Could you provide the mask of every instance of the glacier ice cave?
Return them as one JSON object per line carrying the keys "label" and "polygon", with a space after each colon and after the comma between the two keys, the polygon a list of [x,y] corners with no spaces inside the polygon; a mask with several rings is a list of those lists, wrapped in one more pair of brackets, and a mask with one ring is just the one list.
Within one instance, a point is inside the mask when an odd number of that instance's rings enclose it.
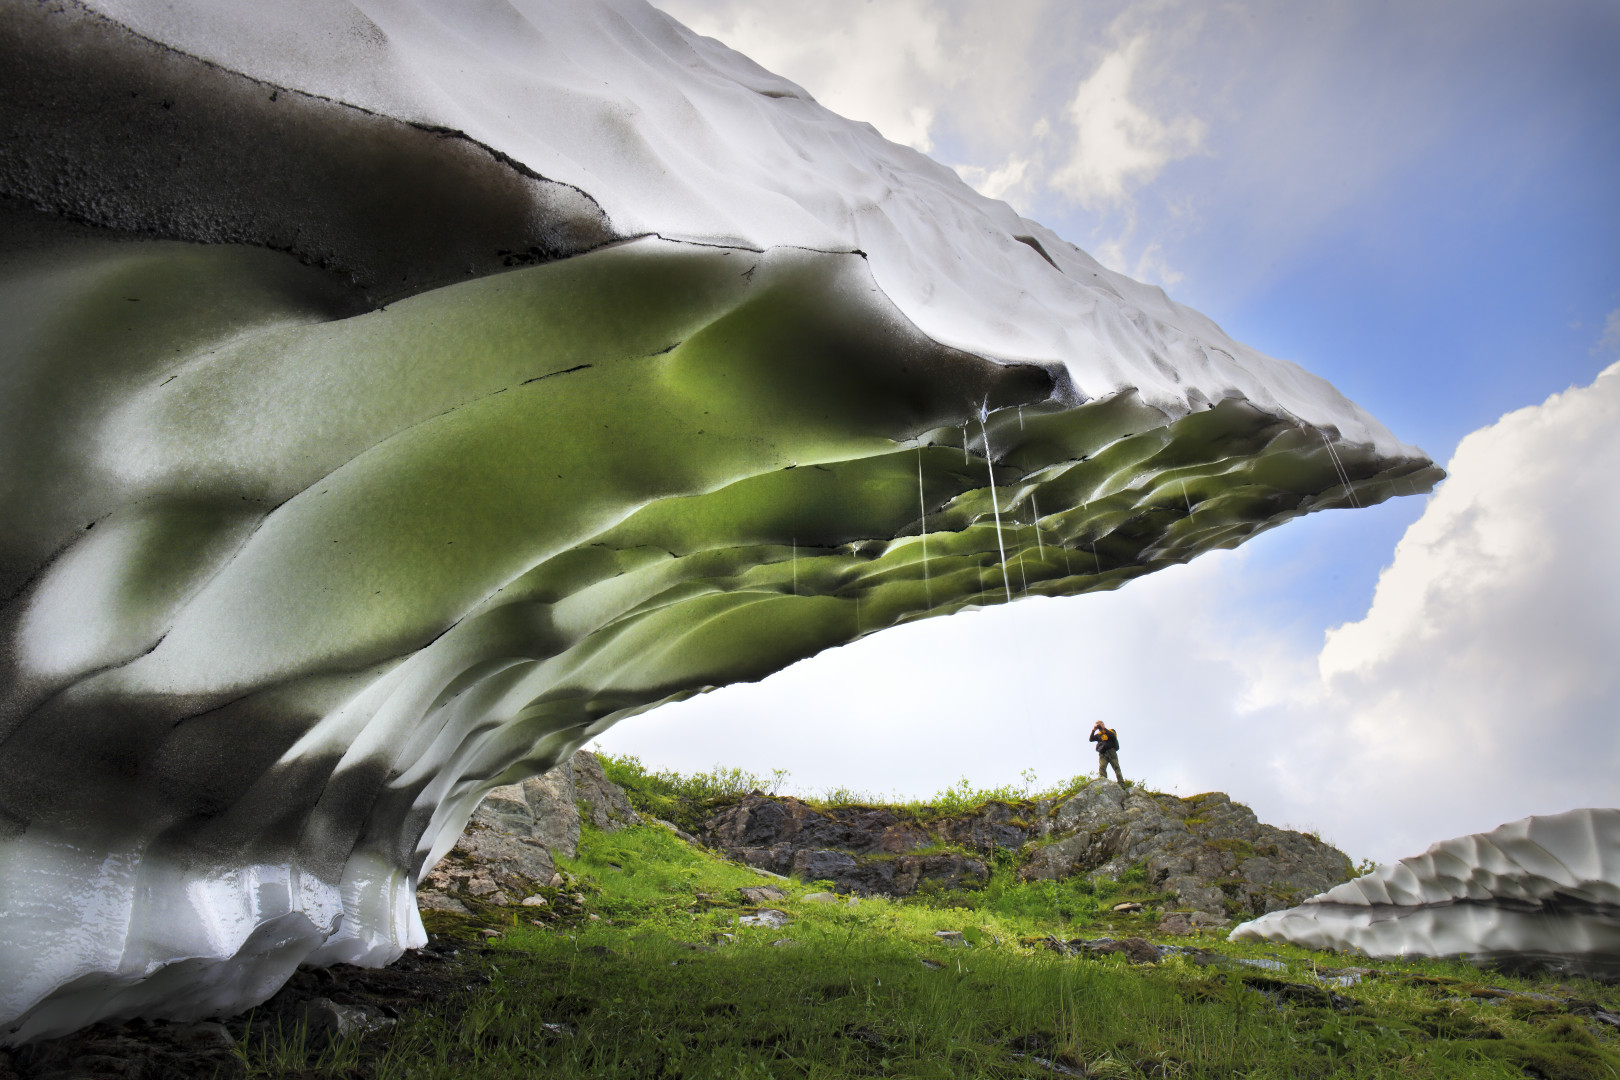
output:
{"label": "glacier ice cave", "polygon": [[413,890],[488,789],[544,770],[608,725],[664,702],[749,678],[899,622],[1017,599],[1103,590],[1313,511],[1430,491],[1441,471],[1314,375],[1233,342],[1213,323],[967,188],[947,169],[821,107],[802,90],[636,0],[288,0],[274,5],[181,0],[13,0],[0,7],[0,517],[0,1042],[24,1041],[119,1016],[201,1017],[262,1001],[302,962],[383,964],[424,939]]}

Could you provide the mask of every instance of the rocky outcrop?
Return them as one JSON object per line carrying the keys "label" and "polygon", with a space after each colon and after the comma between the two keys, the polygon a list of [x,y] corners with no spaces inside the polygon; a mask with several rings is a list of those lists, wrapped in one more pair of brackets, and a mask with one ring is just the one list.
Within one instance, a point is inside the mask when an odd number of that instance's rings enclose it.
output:
{"label": "rocky outcrop", "polygon": [[[968,813],[930,817],[889,806],[816,807],[796,798],[751,793],[712,814],[690,840],[755,868],[808,881],[826,881],[842,893],[900,896],[984,886],[998,850],[1015,852],[1024,880],[1060,880],[1089,874],[1116,879],[1133,872],[1147,888],[1175,898],[1162,932],[1183,933],[1285,908],[1351,877],[1350,859],[1313,836],[1265,825],[1246,807],[1217,792],[1183,799],[1099,780],[1059,799],[988,803]],[[467,912],[472,902],[499,907],[517,904],[544,905],[538,891],[561,883],[553,855],[575,856],[582,820],[608,832],[640,820],[622,789],[607,779],[595,754],[584,751],[540,777],[493,790],[476,810],[460,840],[419,885],[418,902],[423,911]]]}
{"label": "rocky outcrop", "polygon": [[497,906],[519,903],[542,887],[561,883],[552,855],[575,856],[582,819],[609,832],[640,821],[622,789],[607,779],[595,754],[583,750],[541,776],[492,790],[475,811],[459,841],[418,885],[418,906],[425,911],[466,912],[468,898]]}
{"label": "rocky outcrop", "polygon": [[[829,881],[842,891],[903,896],[926,890],[982,885],[990,878],[985,860],[960,852],[920,851],[941,845],[939,830],[930,830],[909,816],[889,807],[837,807],[821,810],[792,797],[776,797],[752,793],[706,820],[697,839],[728,856],[755,867],[809,881]],[[951,827],[971,832],[964,822],[952,822]]]}
{"label": "rocky outcrop", "polygon": [[1346,854],[1310,835],[1261,824],[1251,810],[1219,792],[1184,799],[1098,781],[1053,806],[1043,822],[1046,840],[1035,847],[1022,873],[1027,879],[1060,879],[1083,873],[1100,873],[1113,877],[1139,864],[1149,885],[1178,897],[1182,908],[1222,915],[1255,915],[1288,907],[1305,897],[1328,889],[1352,876],[1352,865]]}
{"label": "rocky outcrop", "polygon": [[926,820],[889,807],[813,807],[797,799],[751,794],[707,819],[698,839],[737,860],[773,872],[832,882],[840,891],[902,896],[934,888],[974,887],[989,880],[988,860],[998,848],[1015,850],[1025,861],[1019,873],[1027,880],[1056,880],[1094,873],[1114,878],[1138,867],[1147,886],[1175,897],[1190,926],[1208,925],[1211,921],[1278,910],[1351,877],[1351,863],[1343,853],[1312,836],[1264,825],[1248,808],[1217,792],[1184,799],[1099,781],[1061,799],[990,803],[970,813]]}

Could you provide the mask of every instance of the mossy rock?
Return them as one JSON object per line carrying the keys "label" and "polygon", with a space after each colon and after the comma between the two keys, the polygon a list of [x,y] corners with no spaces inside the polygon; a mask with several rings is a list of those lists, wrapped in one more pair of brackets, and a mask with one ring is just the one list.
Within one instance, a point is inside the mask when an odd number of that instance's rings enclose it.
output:
{"label": "mossy rock", "polygon": [[1546,1080],[1611,1080],[1620,1074],[1620,1055],[1606,1048],[1576,1019],[1562,1016],[1531,1037],[1506,1039],[1487,1048],[1488,1053],[1505,1059],[1529,1075]]}
{"label": "mossy rock", "polygon": [[423,925],[432,938],[454,942],[458,944],[471,944],[479,939],[477,921],[471,916],[452,912],[434,911],[426,911],[421,913]]}
{"label": "mossy rock", "polygon": [[1233,838],[1206,841],[1208,847],[1232,854],[1240,863],[1256,855],[1256,850],[1252,844],[1245,840]]}

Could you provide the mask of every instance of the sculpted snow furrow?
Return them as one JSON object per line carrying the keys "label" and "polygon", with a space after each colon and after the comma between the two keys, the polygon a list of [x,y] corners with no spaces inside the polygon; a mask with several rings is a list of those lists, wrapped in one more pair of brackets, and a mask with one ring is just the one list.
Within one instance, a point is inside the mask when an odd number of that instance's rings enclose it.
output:
{"label": "sculpted snow furrow", "polygon": [[1460,956],[1501,964],[1548,964],[1568,971],[1612,977],[1620,974],[1620,809],[1580,809],[1557,815],[1528,817],[1487,832],[1444,841],[1425,852],[1357,878],[1285,911],[1275,912],[1234,929],[1233,937],[1293,942],[1311,947],[1361,951],[1374,956]]}

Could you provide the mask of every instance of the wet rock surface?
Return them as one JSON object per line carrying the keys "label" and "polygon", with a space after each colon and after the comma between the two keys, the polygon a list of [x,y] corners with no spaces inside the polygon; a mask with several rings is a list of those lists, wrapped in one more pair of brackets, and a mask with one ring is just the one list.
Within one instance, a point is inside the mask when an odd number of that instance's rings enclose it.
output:
{"label": "wet rock surface", "polygon": [[922,891],[975,887],[989,880],[989,861],[999,848],[1016,851],[1027,860],[1019,873],[1028,880],[1057,880],[1096,873],[1113,878],[1139,867],[1151,889],[1176,896],[1181,911],[1172,913],[1164,932],[1187,933],[1225,924],[1226,919],[1279,910],[1349,879],[1353,867],[1344,853],[1314,837],[1262,824],[1248,808],[1217,792],[1181,799],[1099,780],[1064,798],[1023,802],[994,802],[966,814],[924,820],[893,808],[849,806],[820,809],[793,798],[750,794],[706,819],[696,839],[745,864],[811,881],[830,881],[839,892],[904,896]]}
{"label": "wet rock surface", "polygon": [[465,914],[470,900],[496,906],[545,906],[532,903],[539,889],[562,884],[552,852],[568,857],[576,855],[582,817],[601,830],[610,831],[641,821],[621,789],[607,779],[595,754],[581,749],[569,760],[540,776],[492,790],[480,804],[454,848],[420,881],[417,900],[421,910]]}

